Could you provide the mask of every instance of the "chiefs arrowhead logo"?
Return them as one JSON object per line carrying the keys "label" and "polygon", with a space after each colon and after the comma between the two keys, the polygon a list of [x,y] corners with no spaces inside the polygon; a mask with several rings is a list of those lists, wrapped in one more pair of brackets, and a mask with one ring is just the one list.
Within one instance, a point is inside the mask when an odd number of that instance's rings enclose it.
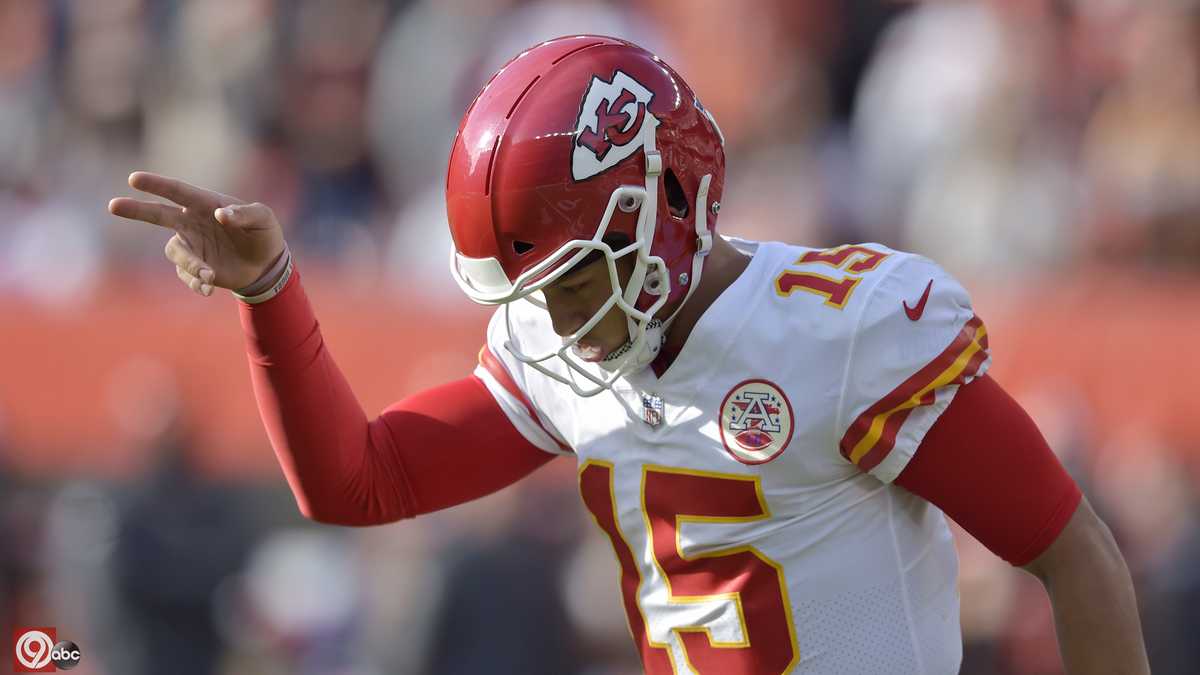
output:
{"label": "chiefs arrowhead logo", "polygon": [[572,176],[577,181],[592,177],[616,165],[645,145],[645,133],[653,133],[658,122],[648,108],[655,95],[649,89],[618,69],[610,82],[593,75],[583,98],[575,130],[575,141],[572,154]]}
{"label": "chiefs arrowhead logo", "polygon": [[[645,115],[645,104],[636,100],[633,93],[627,89],[623,89],[615,102],[601,100],[595,111],[597,132],[585,126],[578,134],[576,146],[584,146],[593,151],[597,160],[602,161],[614,144],[620,146],[628,144],[639,131]],[[630,104],[636,102],[636,116],[631,119],[630,114],[622,109]]]}

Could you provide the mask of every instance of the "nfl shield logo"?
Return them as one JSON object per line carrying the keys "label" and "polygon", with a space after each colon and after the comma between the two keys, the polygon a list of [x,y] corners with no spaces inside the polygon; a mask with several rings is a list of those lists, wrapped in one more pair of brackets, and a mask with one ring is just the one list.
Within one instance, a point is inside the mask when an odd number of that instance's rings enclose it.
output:
{"label": "nfl shield logo", "polygon": [[643,394],[642,399],[644,410],[644,421],[655,428],[663,422],[664,406],[662,398],[656,395],[650,394]]}

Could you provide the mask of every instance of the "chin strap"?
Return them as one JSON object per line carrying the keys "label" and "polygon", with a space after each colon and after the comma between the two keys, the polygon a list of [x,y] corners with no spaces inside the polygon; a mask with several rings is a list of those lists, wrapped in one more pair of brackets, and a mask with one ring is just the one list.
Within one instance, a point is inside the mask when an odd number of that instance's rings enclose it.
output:
{"label": "chin strap", "polygon": [[[702,177],[697,193],[695,226],[697,235],[697,250],[694,255],[688,290],[680,304],[670,316],[664,320],[653,319],[645,326],[646,337],[639,353],[627,362],[622,369],[626,372],[635,372],[649,365],[658,354],[666,337],[666,333],[674,319],[699,285],[704,262],[713,245],[713,236],[707,225],[707,197],[712,175],[707,174]],[[639,327],[634,319],[629,318],[630,341],[598,364],[600,368],[609,372],[616,370],[613,366],[632,346],[632,339]],[[647,166],[648,176],[656,179],[661,170],[661,158],[657,152],[647,153]],[[664,285],[669,289],[670,279]],[[650,173],[653,167],[655,173]]]}

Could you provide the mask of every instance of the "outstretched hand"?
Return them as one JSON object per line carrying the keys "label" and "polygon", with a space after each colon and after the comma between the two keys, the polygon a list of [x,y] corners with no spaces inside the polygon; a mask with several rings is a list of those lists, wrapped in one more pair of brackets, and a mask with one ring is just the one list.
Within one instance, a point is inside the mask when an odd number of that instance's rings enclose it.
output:
{"label": "outstretched hand", "polygon": [[110,200],[109,210],[114,215],[157,225],[175,231],[165,248],[166,258],[176,265],[178,277],[194,291],[205,296],[210,296],[215,286],[236,290],[249,286],[260,278],[285,250],[282,229],[271,210],[262,203],[245,203],[234,197],[191,185],[181,180],[141,171],[129,175],[129,185],[140,191],[166,198],[174,205],[121,197]]}

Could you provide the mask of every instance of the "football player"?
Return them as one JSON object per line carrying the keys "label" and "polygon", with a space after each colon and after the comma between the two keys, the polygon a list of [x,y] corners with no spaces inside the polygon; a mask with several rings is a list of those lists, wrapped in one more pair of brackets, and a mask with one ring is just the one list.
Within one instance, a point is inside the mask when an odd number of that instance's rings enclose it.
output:
{"label": "football player", "polygon": [[360,526],[398,521],[475,499],[513,483],[560,454],[574,456],[583,503],[613,548],[629,627],[647,674],[843,673],[892,675],[956,673],[961,661],[956,555],[945,513],[998,555],[1042,579],[1053,606],[1063,658],[1070,673],[1148,673],[1131,578],[1114,541],[1023,410],[989,375],[988,331],[959,283],[929,259],[872,244],[813,249],[716,235],[724,182],[723,136],[711,115],[673,68],[635,45],[606,37],[572,36],[534,46],[497,72],[467,110],[450,154],[446,198],[454,245],[449,261],[452,275],[472,301],[496,306],[474,374],[398,401],[373,420],[365,415],[327,348],[279,225],[269,208],[148,173],[131,174],[131,186],[175,203],[115,198],[111,212],[175,230],[165,250],[183,283],[206,297],[218,286],[236,291],[260,415],[302,513],[320,522]]}

